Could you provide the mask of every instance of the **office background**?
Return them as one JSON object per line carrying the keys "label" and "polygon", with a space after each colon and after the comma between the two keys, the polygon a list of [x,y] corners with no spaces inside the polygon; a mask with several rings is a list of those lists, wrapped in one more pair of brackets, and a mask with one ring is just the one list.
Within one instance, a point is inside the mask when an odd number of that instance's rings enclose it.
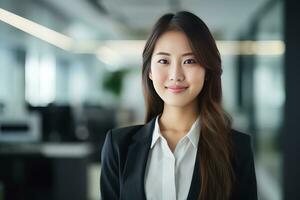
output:
{"label": "office background", "polygon": [[215,37],[223,62],[223,102],[225,109],[233,116],[234,128],[252,135],[259,195],[260,200],[300,199],[297,183],[300,177],[299,170],[299,139],[300,99],[298,89],[300,82],[298,60],[300,28],[297,21],[300,17],[297,9],[297,3],[289,0],[254,0],[250,1],[232,0],[166,0],[160,1],[130,0],[0,0],[0,200],[47,199],[85,199],[90,200],[99,199],[100,154],[106,131],[111,128],[142,123],[145,112],[141,86],[141,56],[146,37],[157,18],[167,12],[186,10],[193,12],[205,21]]}

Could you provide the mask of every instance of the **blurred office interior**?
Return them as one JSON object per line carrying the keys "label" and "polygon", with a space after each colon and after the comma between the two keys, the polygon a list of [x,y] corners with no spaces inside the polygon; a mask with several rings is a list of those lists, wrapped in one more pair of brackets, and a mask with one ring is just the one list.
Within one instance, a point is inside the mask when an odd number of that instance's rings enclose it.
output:
{"label": "blurred office interior", "polygon": [[[213,33],[222,56],[223,68],[223,105],[232,116],[234,128],[250,134],[253,140],[259,200],[300,199],[294,179],[300,178],[297,159],[297,142],[300,138],[296,134],[298,129],[296,120],[299,115],[297,89],[289,89],[293,86],[297,88],[297,71],[295,65],[299,31],[296,19],[300,17],[292,1],[274,0],[254,0],[250,1],[232,0],[166,0],[160,1],[128,0],[0,0],[0,200],[75,199],[99,200],[100,152],[106,133],[111,128],[143,123],[145,112],[141,86],[141,66],[143,45],[152,25],[164,13],[185,10],[191,11],[203,19]],[[290,123],[286,123],[286,119],[291,119]]]}

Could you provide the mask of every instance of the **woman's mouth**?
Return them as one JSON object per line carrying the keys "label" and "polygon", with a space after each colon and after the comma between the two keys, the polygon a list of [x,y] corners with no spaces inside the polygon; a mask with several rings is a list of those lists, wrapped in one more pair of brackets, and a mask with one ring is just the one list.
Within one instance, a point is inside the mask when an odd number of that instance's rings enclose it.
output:
{"label": "woman's mouth", "polygon": [[166,87],[169,92],[174,93],[180,93],[186,90],[188,87],[174,86],[169,86],[171,87]]}

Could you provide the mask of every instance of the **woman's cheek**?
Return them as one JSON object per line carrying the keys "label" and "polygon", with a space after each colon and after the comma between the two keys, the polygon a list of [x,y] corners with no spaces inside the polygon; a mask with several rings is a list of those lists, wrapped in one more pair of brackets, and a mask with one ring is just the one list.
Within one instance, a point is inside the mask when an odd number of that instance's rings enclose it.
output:
{"label": "woman's cheek", "polygon": [[162,71],[164,70],[154,70],[153,73],[153,78],[154,78],[156,82],[163,83],[164,83],[167,78],[167,75]]}

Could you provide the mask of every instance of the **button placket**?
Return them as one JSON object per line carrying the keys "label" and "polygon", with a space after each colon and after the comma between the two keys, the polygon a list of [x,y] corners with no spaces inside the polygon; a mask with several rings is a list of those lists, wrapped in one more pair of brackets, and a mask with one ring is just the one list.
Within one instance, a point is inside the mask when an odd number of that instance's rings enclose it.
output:
{"label": "button placket", "polygon": [[162,183],[163,191],[163,199],[170,200],[176,200],[176,191],[175,174],[176,170],[175,169],[175,158],[168,145],[166,140],[163,138],[161,138],[161,145],[163,152],[163,164],[162,162],[163,170],[163,185]]}

